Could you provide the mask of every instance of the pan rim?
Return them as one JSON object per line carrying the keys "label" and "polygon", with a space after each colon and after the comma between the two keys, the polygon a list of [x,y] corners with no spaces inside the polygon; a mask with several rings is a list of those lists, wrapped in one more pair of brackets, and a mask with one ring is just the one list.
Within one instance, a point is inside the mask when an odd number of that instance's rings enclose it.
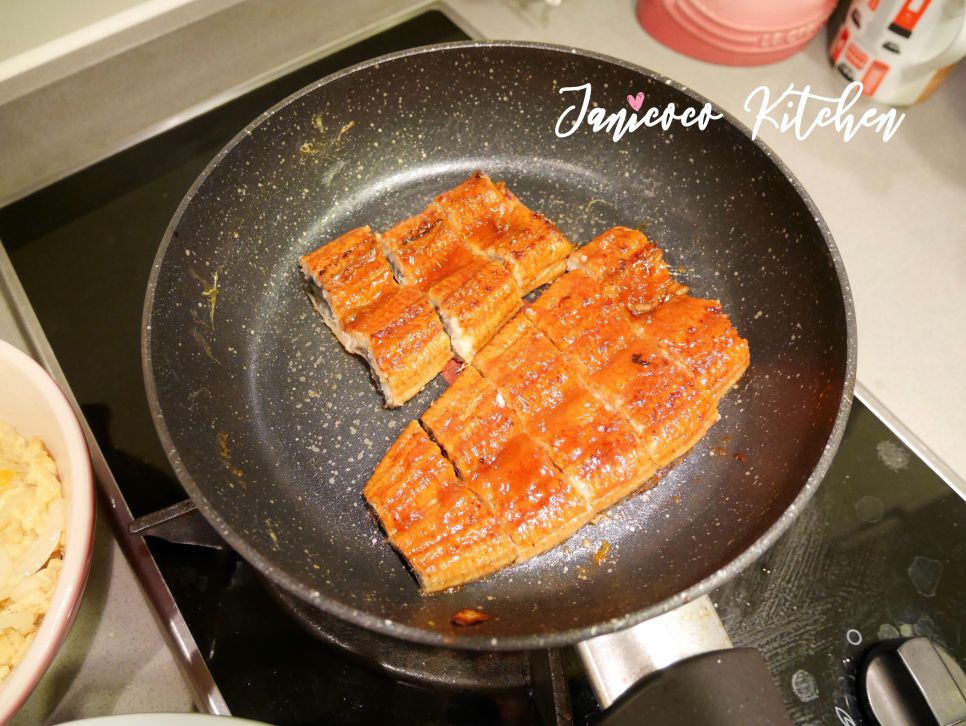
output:
{"label": "pan rim", "polygon": [[[181,485],[209,523],[234,550],[271,580],[298,598],[358,626],[401,639],[428,645],[469,650],[513,651],[560,647],[630,627],[702,596],[736,576],[762,554],[791,526],[825,477],[844,434],[854,393],[857,363],[857,335],[854,303],[844,263],[822,214],[792,171],[761,139],[752,139],[750,129],[727,111],[687,87],[645,67],[604,54],[564,45],[525,41],[481,41],[469,40],[422,46],[380,56],[329,74],[283,99],[246,125],[214,156],[187,191],[166,228],[152,266],[146,290],[142,319],[141,358],[145,389],[154,425],[167,457]],[[786,509],[756,541],[718,570],[677,594],[641,609],[591,625],[545,633],[500,637],[480,635],[449,635],[379,617],[326,596],[275,566],[270,559],[235,532],[207,499],[181,459],[166,424],[158,396],[151,351],[154,299],[161,267],[182,216],[202,185],[230,152],[258,126],[301,97],[339,79],[379,65],[429,53],[466,50],[475,48],[511,48],[579,55],[641,74],[676,89],[700,104],[708,103],[757,146],[787,179],[815,221],[831,257],[842,297],[846,328],[846,358],[842,393],[828,441],[806,482]]]}

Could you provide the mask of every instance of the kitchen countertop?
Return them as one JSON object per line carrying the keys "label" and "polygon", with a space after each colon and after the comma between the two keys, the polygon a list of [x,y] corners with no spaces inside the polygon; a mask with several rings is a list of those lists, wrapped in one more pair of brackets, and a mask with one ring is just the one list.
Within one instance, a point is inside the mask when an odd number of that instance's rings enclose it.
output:
{"label": "kitchen countertop", "polygon": [[[930,101],[907,110],[907,119],[888,144],[870,132],[862,132],[848,144],[830,129],[819,129],[804,141],[765,127],[761,136],[796,174],[821,210],[841,250],[852,286],[858,320],[860,392],[882,416],[898,421],[919,440],[910,442],[921,451],[927,448],[947,466],[947,479],[966,477],[966,392],[957,367],[966,357],[966,337],[958,310],[966,308],[966,205],[966,166],[960,162],[966,105],[966,69],[962,63]],[[23,723],[113,712],[148,710],[189,711],[192,702],[131,572],[108,528],[101,523],[88,595],[67,643],[44,682],[18,717]],[[823,33],[802,52],[781,63],[755,68],[728,68],[708,65],[677,54],[654,41],[635,23],[631,1],[567,0],[555,9],[538,0],[449,0],[444,6],[466,27],[481,37],[553,42],[590,49],[641,64],[685,84],[749,125],[753,116],[741,107],[750,90],[764,83],[777,95],[790,83],[811,85],[816,93],[837,97],[843,88],[825,60]],[[0,298],[0,337],[19,342],[16,328]],[[277,23],[305,22],[305,17],[293,12]],[[232,6],[235,18],[256,1]],[[393,2],[388,12],[400,14],[405,3]],[[593,79],[560,79],[564,86]],[[253,14],[251,22],[265,23],[265,15]],[[128,71],[135,79],[139,66],[133,63]],[[158,108],[159,123],[169,111]],[[73,676],[64,686],[64,672]],[[858,112],[871,104],[862,100]]]}
{"label": "kitchen countertop", "polygon": [[[192,710],[192,696],[182,678],[173,656],[164,642],[152,609],[144,595],[108,524],[109,519],[99,500],[91,569],[80,609],[65,641],[44,677],[13,720],[11,726],[53,723],[114,713],[185,712]],[[0,338],[25,350],[29,348],[4,297],[0,294]]]}

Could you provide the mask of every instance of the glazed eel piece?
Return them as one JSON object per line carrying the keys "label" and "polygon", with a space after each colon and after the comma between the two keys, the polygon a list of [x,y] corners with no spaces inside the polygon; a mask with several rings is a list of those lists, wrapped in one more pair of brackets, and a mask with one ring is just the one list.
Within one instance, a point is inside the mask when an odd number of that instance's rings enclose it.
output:
{"label": "glazed eel piece", "polygon": [[433,592],[474,580],[496,571],[514,561],[517,551],[486,505],[456,476],[452,464],[415,420],[407,426],[379,464],[364,490],[364,495],[378,516],[392,544],[409,562],[424,591]]}
{"label": "glazed eel piece", "polygon": [[436,198],[436,203],[461,232],[464,243],[476,253],[500,261],[509,271],[524,295],[562,274],[573,246],[550,220],[527,207],[501,182],[495,185],[485,173],[477,172],[463,183]]}
{"label": "glazed eel piece", "polygon": [[449,336],[454,353],[462,361],[470,362],[475,354],[520,307],[522,294],[512,276],[503,264],[476,253],[464,242],[462,233],[439,206],[433,203],[418,215],[402,221],[380,235],[380,244],[399,281],[422,290],[438,314]]}
{"label": "glazed eel piece", "polygon": [[523,295],[563,274],[572,245],[552,222],[527,207],[501,182],[496,184],[484,173],[478,171],[456,187],[440,195],[420,213],[395,225],[380,236],[382,247],[400,282],[416,286],[425,291],[450,337],[455,355],[464,362],[472,362],[474,356],[519,309]]}
{"label": "glazed eel piece", "polygon": [[363,492],[384,527],[390,543],[406,558],[424,592],[432,592],[478,579],[511,564],[521,562],[559,544],[590,519],[593,513],[581,491],[555,466],[548,454],[527,433],[498,391],[472,368],[467,368],[429,409],[420,422],[411,422],[383,458]]}
{"label": "glazed eel piece", "polygon": [[582,271],[600,284],[603,292],[622,304],[628,313],[631,326],[642,338],[658,341],[687,366],[714,398],[719,399],[740,379],[750,363],[749,343],[740,336],[723,311],[721,301],[689,297],[687,287],[676,282],[671,275],[660,248],[648,240],[642,232],[624,227],[615,227],[601,234],[572,254],[568,262],[568,269]]}
{"label": "glazed eel piece", "polygon": [[553,462],[549,455],[526,431],[516,413],[499,391],[474,368],[468,366],[421,418],[422,424],[450,459],[467,487],[481,498],[513,542],[518,563],[561,543],[589,519],[593,513],[581,491]]}
{"label": "glazed eel piece", "polygon": [[656,472],[656,466],[647,449],[627,419],[610,406],[585,384],[577,370],[563,356],[550,339],[535,327],[526,315],[520,314],[505,326],[475,360],[474,365],[495,387],[516,413],[527,433],[544,447],[556,465],[581,491],[594,512],[603,511],[643,485]]}
{"label": "glazed eel piece", "polygon": [[443,368],[450,358],[450,343],[437,314],[423,293],[416,288],[398,285],[393,276],[391,268],[379,248],[377,239],[368,226],[351,231],[301,258],[302,272],[309,282],[308,289],[313,305],[325,323],[348,351],[365,357],[389,407],[400,406],[417,393]]}
{"label": "glazed eel piece", "polygon": [[656,466],[663,467],[689,450],[718,419],[715,399],[701,382],[659,342],[639,336],[633,329],[622,306],[603,291],[600,285],[582,272],[574,271],[566,274],[549,287],[526,312],[533,322],[581,372],[590,387],[627,417],[647,446]]}

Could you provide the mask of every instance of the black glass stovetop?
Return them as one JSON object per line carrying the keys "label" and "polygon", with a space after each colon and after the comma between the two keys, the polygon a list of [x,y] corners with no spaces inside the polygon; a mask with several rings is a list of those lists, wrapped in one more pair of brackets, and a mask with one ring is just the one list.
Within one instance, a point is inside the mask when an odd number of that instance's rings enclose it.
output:
{"label": "black glass stovetop", "polygon": [[[867,723],[857,697],[856,670],[871,645],[884,640],[923,634],[943,645],[962,662],[966,655],[966,504],[862,404],[856,400],[839,453],[819,493],[790,531],[758,562],[711,596],[735,644],[760,648],[796,723]],[[214,154],[244,125],[278,100],[330,72],[374,56],[404,48],[467,37],[441,13],[429,12],[293,73],[0,210],[0,234],[45,331],[134,515],[141,516],[185,499],[157,440],[145,399],[139,355],[142,304],[150,266],[167,223],[188,187]],[[232,553],[149,540],[150,548],[233,714],[276,723],[382,723],[539,724],[539,713],[528,688],[489,692],[435,688],[398,681],[338,649],[313,639],[280,608],[248,565]],[[563,653],[576,723],[592,723],[599,711],[573,651]]]}

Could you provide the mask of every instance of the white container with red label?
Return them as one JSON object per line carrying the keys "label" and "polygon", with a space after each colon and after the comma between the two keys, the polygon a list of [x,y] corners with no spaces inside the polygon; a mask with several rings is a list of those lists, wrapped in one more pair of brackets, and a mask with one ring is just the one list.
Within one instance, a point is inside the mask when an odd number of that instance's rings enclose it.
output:
{"label": "white container with red label", "polygon": [[906,106],[925,99],[935,90],[957,61],[966,56],[966,0],[853,0],[829,48],[830,59],[839,74],[849,81],[861,81],[864,93],[877,101],[897,106]]}

